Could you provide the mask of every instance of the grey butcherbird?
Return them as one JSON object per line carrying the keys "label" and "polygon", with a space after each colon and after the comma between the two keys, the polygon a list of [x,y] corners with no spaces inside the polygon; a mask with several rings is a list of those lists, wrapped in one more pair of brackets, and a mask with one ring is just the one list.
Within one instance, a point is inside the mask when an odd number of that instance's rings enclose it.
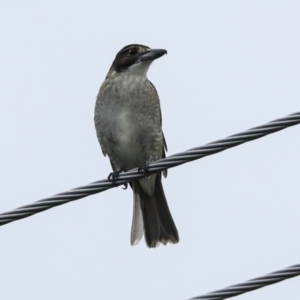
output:
{"label": "grey butcherbird", "polygon": [[[115,172],[126,171],[142,165],[165,157],[165,152],[167,148],[162,129],[162,121],[159,97],[154,86],[147,78],[147,72],[152,62],[168,52],[163,49],[151,49],[146,46],[133,44],[125,47],[118,52],[104,82],[101,87],[97,97],[94,120],[98,139],[104,155],[109,156],[112,167]],[[179,235],[171,215],[163,189],[161,181],[161,173],[130,183],[134,194],[134,206],[131,236],[131,244],[136,245],[145,233],[146,244],[150,247],[155,247],[161,243],[179,243]],[[168,172],[164,172],[165,177]]]}

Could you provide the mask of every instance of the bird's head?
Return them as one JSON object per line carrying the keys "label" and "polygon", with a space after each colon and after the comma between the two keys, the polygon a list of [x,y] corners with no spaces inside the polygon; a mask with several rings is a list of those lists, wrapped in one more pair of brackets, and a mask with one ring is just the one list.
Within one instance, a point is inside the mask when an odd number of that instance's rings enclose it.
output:
{"label": "bird's head", "polygon": [[107,77],[108,77],[122,73],[125,73],[133,75],[145,77],[149,68],[151,63],[156,59],[162,56],[168,52],[163,49],[151,49],[147,46],[135,44],[130,45],[126,46],[119,51],[116,56],[114,60],[110,69]]}

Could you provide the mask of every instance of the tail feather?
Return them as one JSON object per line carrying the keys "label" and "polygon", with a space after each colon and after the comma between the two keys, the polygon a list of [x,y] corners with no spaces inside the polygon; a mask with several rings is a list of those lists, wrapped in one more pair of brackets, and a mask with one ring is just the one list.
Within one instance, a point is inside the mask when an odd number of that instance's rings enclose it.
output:
{"label": "tail feather", "polygon": [[134,193],[133,213],[132,227],[131,230],[131,245],[137,245],[143,236],[144,229],[143,220],[140,202],[140,198],[138,193]]}
{"label": "tail feather", "polygon": [[[134,202],[134,212],[131,236],[131,244],[134,245],[141,239],[143,230],[145,234],[145,240],[148,247],[156,247],[161,243],[165,244],[170,243],[179,243],[179,235],[169,209],[162,185],[160,174],[156,176],[155,183],[155,189],[154,193],[151,197],[146,193],[138,181],[133,182]],[[142,217],[142,223],[141,220],[141,215]]]}
{"label": "tail feather", "polygon": [[170,211],[168,205],[164,192],[162,185],[160,176],[157,176],[155,188],[156,188],[155,192],[156,200],[156,205],[159,217],[161,224],[161,236],[163,236],[166,240],[166,242],[174,243],[174,244],[179,242],[179,237],[178,232]]}

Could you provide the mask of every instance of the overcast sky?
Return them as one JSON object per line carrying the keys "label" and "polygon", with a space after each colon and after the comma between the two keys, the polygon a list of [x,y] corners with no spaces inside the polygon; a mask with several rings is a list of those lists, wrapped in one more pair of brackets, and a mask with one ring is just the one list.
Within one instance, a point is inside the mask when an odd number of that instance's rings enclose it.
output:
{"label": "overcast sky", "polygon": [[[0,185],[1,189],[0,212],[4,212],[49,196],[107,177],[111,170],[108,158],[103,157],[95,132],[93,118],[96,95],[117,52],[126,45],[136,43],[168,50],[168,54],[154,62],[147,75],[157,88],[161,101],[164,131],[170,155],[207,143],[287,115],[300,110],[300,1],[294,1],[96,1],[28,1],[2,0],[0,4],[0,99],[1,103],[0,118]],[[148,249],[143,239],[135,248],[129,243],[132,214],[132,191],[118,188],[61,206],[0,227],[0,289],[2,299],[150,299],[186,299],[250,279],[300,262],[300,219],[299,172],[300,126],[295,126],[263,138],[206,158],[171,169],[163,184],[172,214],[180,234],[180,244]],[[295,299],[300,297],[300,276],[248,294],[236,299]]]}

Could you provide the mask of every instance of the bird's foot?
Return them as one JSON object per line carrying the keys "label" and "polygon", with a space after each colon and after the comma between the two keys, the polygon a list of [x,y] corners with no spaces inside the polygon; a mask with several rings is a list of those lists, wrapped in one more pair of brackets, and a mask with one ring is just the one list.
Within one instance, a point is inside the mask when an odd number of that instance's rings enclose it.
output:
{"label": "bird's foot", "polygon": [[123,171],[114,171],[110,173],[108,177],[109,182],[110,180],[115,186],[116,184],[116,182],[119,176],[119,174]]}
{"label": "bird's foot", "polygon": [[122,189],[126,190],[128,187],[128,183],[126,183],[128,182],[124,183]]}
{"label": "bird's foot", "polygon": [[[116,187],[116,180],[118,179],[119,175],[122,171],[113,171],[115,172],[111,172],[108,177],[109,182],[110,180]],[[123,185],[123,189],[126,190],[128,187],[128,183],[124,183]]]}
{"label": "bird's foot", "polygon": [[138,173],[143,174],[145,178],[149,178],[150,177],[149,170],[149,162],[145,161],[144,164],[138,167]]}

